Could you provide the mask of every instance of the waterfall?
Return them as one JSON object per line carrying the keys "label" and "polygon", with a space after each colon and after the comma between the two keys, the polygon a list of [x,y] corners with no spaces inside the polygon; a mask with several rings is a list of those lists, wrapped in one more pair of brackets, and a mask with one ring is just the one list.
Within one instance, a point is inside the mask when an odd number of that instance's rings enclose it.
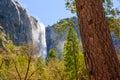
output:
{"label": "waterfall", "polygon": [[46,44],[46,40],[45,27],[43,23],[41,23],[37,22],[37,26],[34,26],[32,30],[33,39],[33,43],[35,50],[35,57],[37,57],[42,56],[45,60],[45,58],[47,54],[46,47],[47,47]]}

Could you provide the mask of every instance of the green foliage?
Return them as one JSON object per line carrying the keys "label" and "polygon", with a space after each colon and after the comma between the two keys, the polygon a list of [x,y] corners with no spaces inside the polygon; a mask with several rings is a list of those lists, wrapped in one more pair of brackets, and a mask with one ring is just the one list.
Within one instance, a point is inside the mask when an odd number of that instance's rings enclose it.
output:
{"label": "green foliage", "polygon": [[[8,42],[4,44],[6,51],[4,54],[0,54],[0,80],[70,80],[71,76],[67,76],[66,78],[66,73],[72,70],[67,69],[70,70],[66,72],[65,70],[67,70],[65,65],[63,65],[67,63],[63,61],[60,61],[57,57],[57,53],[52,48],[49,52],[47,58],[47,64],[46,66],[45,62],[42,57],[36,58],[34,58],[34,56],[30,54],[28,54],[28,49],[24,46],[15,46],[11,40],[8,40]],[[87,78],[86,74],[86,70],[84,66],[84,61],[83,54],[81,54],[76,56],[76,59],[78,59],[77,57],[81,58],[76,62],[78,62],[81,64],[76,63],[78,67],[77,70],[79,78],[79,79],[84,80],[88,79]],[[71,35],[73,35],[73,33],[68,33]],[[73,38],[68,37],[69,40],[70,38],[70,40]],[[73,66],[75,66],[75,64],[71,64]],[[69,67],[71,65],[69,64],[68,64]],[[73,46],[77,47],[74,45],[73,45]],[[77,51],[76,51],[76,52],[80,53]],[[80,48],[75,48],[78,49]],[[71,60],[72,61],[75,59]]]}
{"label": "green foliage", "polygon": [[17,48],[10,39],[9,41],[8,39],[7,43],[4,43],[4,46],[8,54],[9,53],[15,54],[17,49]]}
{"label": "green foliage", "polygon": [[77,62],[78,68],[78,72],[79,80],[88,80],[87,70],[86,70],[84,57],[83,52],[79,52],[79,55],[77,56],[78,60],[78,64]]}
{"label": "green foliage", "polygon": [[[34,74],[32,78],[34,79],[36,76],[36,79],[44,80],[43,79],[47,80],[47,73],[46,69],[45,62],[42,57],[41,55],[39,58],[35,59],[34,64],[33,65],[35,66],[32,66],[34,69],[35,76]],[[33,73],[32,71],[31,73]],[[31,79],[31,78],[30,77],[30,79]]]}
{"label": "green foliage", "polygon": [[48,76],[48,80],[65,80],[64,75],[64,64],[60,61],[57,59],[51,59],[48,64],[47,68]]}
{"label": "green foliage", "polygon": [[77,37],[77,35],[73,28],[71,27],[68,32],[66,41],[64,45],[63,58],[65,67],[65,71],[66,77],[68,80],[75,80],[84,79],[85,80],[87,76],[86,73],[86,69],[85,68],[83,55],[84,54],[80,53],[80,46],[79,41]]}
{"label": "green foliage", "polygon": [[57,56],[57,52],[53,49],[51,49],[48,53],[47,58],[56,58]]}
{"label": "green foliage", "polygon": [[111,17],[112,18],[108,18],[108,20],[107,20],[110,26],[110,29],[113,33],[114,31],[114,33],[118,40],[119,38],[120,40],[120,19],[114,19]]}
{"label": "green foliage", "polygon": [[[36,79],[34,80],[41,79],[41,76],[42,76],[42,80],[45,79],[44,75],[40,75],[39,72],[42,72],[44,65],[43,59],[42,58],[38,58],[37,60],[31,55],[30,54],[28,55],[27,51],[28,51],[26,47],[25,46],[21,46],[17,47],[14,45],[13,45],[12,41],[9,41],[6,45],[5,43],[6,53],[4,54],[0,54],[0,62],[1,60],[0,65],[0,80],[15,80],[13,79],[19,80],[28,80],[32,79],[30,80]],[[25,79],[25,75],[27,75],[26,79]]]}
{"label": "green foliage", "polygon": [[104,0],[103,6],[104,6],[105,13],[107,18],[107,21],[109,25],[111,31],[114,32],[115,36],[118,38],[120,38],[120,18],[119,20],[120,14],[120,10],[118,8],[114,8],[113,5],[113,1],[111,0]]}
{"label": "green foliage", "polygon": [[51,49],[48,53],[46,61],[47,64],[46,69],[48,74],[47,75],[47,80],[64,80],[64,67],[63,62],[58,59],[57,56],[57,52],[53,49]]}
{"label": "green foliage", "polygon": [[56,31],[60,34],[62,34],[62,31],[65,30],[68,25],[70,25],[68,21],[64,20],[60,20],[60,22],[59,23],[54,25],[56,29]]}
{"label": "green foliage", "polygon": [[54,25],[56,30],[59,34],[62,34],[62,32],[65,32],[63,31],[67,29],[67,27],[74,27],[72,26],[78,27],[78,24],[76,24],[76,18],[73,17],[68,19],[63,19],[59,21],[60,22]]}
{"label": "green foliage", "polygon": [[50,49],[52,50],[49,50],[46,60],[47,65],[48,64],[50,60],[58,58],[57,57],[57,53],[54,49]]}
{"label": "green foliage", "polygon": [[75,2],[74,0],[65,0],[66,9],[71,11],[71,13],[76,13],[76,9]]}

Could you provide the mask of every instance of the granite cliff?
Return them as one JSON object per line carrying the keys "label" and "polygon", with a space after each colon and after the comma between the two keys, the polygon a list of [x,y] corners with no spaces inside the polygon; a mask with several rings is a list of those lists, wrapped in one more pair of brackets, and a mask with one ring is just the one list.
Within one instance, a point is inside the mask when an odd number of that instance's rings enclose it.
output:
{"label": "granite cliff", "polygon": [[[8,37],[13,41],[15,45],[18,45],[27,44],[31,42],[32,42],[32,27],[34,26],[31,24],[36,22],[36,21],[33,17],[29,16],[25,9],[21,7],[19,3],[17,1],[13,0],[0,0],[0,24],[5,32],[5,33],[7,36]],[[32,18],[33,20],[30,19]]]}
{"label": "granite cliff", "polygon": [[[0,31],[4,37],[0,40],[8,40],[6,39],[8,38],[13,41],[14,44],[19,46],[20,45],[26,45],[33,44],[33,45],[36,49],[34,50],[38,52],[35,53],[38,53],[39,56],[45,54],[46,56],[46,49],[45,32],[45,26],[36,19],[28,14],[26,10],[27,9],[25,9],[15,0],[0,0]],[[2,46],[2,43],[0,43],[0,46]],[[1,42],[3,41],[0,41]],[[45,50],[42,50],[43,49]]]}

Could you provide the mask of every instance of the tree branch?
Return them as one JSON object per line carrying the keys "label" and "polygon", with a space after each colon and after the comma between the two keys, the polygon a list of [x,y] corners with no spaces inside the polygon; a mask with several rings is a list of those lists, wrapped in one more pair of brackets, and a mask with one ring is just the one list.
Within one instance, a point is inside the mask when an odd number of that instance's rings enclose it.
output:
{"label": "tree branch", "polygon": [[15,61],[13,59],[14,66],[15,64],[15,69],[17,73],[20,80],[22,80],[21,76],[16,65]]}
{"label": "tree branch", "polygon": [[30,80],[30,79],[40,68],[39,66],[35,71],[34,70],[28,78],[28,80]]}
{"label": "tree branch", "polygon": [[28,54],[28,65],[26,73],[24,80],[27,80],[28,73],[30,68],[31,58],[32,60],[32,55],[30,53],[30,57]]}

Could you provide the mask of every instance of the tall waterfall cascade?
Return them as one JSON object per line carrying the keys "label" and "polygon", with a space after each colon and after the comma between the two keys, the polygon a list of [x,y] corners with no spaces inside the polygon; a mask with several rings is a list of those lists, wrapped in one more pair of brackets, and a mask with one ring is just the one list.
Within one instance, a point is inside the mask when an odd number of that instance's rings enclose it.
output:
{"label": "tall waterfall cascade", "polygon": [[46,36],[45,27],[43,23],[41,23],[37,22],[37,26],[35,26],[32,28],[33,42],[34,47],[35,51],[34,54],[35,52],[35,57],[37,57],[42,56],[45,60],[46,54],[47,56],[47,51],[46,40]]}

